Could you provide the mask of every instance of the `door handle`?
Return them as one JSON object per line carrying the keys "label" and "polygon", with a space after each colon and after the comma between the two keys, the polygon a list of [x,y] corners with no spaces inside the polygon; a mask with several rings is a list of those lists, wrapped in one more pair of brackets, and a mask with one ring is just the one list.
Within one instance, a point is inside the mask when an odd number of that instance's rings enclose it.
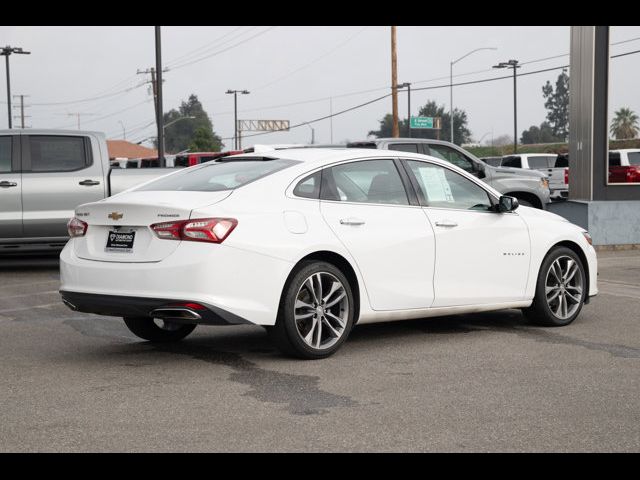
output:
{"label": "door handle", "polygon": [[18,185],[17,182],[3,181],[1,182],[0,183],[0,187],[6,188],[15,187]]}
{"label": "door handle", "polygon": [[81,181],[80,180],[79,185],[86,186],[93,186],[98,185],[101,183],[98,181],[87,179],[88,180]]}
{"label": "door handle", "polygon": [[455,227],[459,225],[456,222],[448,220],[444,220],[442,221],[436,221],[435,224],[436,226],[445,227]]}
{"label": "door handle", "polygon": [[349,225],[356,226],[365,224],[365,221],[357,218],[347,218],[345,219],[340,219],[340,224],[345,225]]}

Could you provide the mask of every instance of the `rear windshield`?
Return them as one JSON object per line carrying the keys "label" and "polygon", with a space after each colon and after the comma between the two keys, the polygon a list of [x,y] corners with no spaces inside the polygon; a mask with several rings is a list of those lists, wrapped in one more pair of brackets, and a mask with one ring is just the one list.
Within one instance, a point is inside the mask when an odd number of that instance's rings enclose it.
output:
{"label": "rear windshield", "polygon": [[159,179],[137,189],[141,191],[198,191],[209,192],[235,189],[288,167],[299,162],[293,160],[275,159],[277,160],[241,161],[232,161],[208,163],[203,168],[191,168],[169,176]]}

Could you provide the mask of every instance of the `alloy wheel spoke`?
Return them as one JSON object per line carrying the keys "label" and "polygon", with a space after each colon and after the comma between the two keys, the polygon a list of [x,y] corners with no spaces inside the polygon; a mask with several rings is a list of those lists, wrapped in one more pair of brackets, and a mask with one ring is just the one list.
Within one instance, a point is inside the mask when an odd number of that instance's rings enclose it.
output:
{"label": "alloy wheel spoke", "polygon": [[309,345],[313,346],[313,338],[318,322],[317,316],[316,318],[313,318],[312,325],[308,333],[304,338],[305,342]]}
{"label": "alloy wheel spoke", "polygon": [[304,284],[311,295],[315,303],[319,303],[319,302],[314,285],[313,277],[309,277],[305,282],[305,284]]}
{"label": "alloy wheel spoke", "polygon": [[567,296],[576,303],[579,303],[580,301],[581,296],[579,294],[577,297],[572,294],[571,292],[567,291],[566,292],[566,296]]}
{"label": "alloy wheel spoke", "polygon": [[322,303],[321,302],[323,298],[322,277],[320,273],[319,273],[314,276],[317,282],[316,298],[318,303]]}
{"label": "alloy wheel spoke", "polygon": [[573,268],[574,264],[575,264],[574,260],[570,259],[568,259],[566,265],[566,267],[563,272],[563,281],[567,282],[567,278],[569,274]]}
{"label": "alloy wheel spoke", "polygon": [[317,319],[317,336],[315,348],[320,348],[320,345],[322,337],[322,321],[319,320],[321,319]]}
{"label": "alloy wheel spoke", "polygon": [[345,322],[339,317],[330,312],[325,312],[326,317],[330,318],[336,322],[340,327],[344,329],[345,325]]}
{"label": "alloy wheel spoke", "polygon": [[561,292],[562,291],[558,288],[556,288],[551,296],[547,296],[547,301],[550,302],[554,301],[560,294]]}
{"label": "alloy wheel spoke", "polygon": [[335,305],[339,302],[346,296],[346,293],[343,289],[340,294],[330,302],[325,304],[325,308],[329,308]]}
{"label": "alloy wheel spoke", "polygon": [[565,281],[567,283],[571,281],[578,271],[578,267],[577,263],[574,263],[570,270],[567,273],[567,275]]}
{"label": "alloy wheel spoke", "polygon": [[341,333],[342,332],[337,331],[330,323],[326,317],[322,317],[322,321],[327,328],[328,326],[329,331],[332,336],[336,338],[340,337]]}
{"label": "alloy wheel spoke", "polygon": [[557,259],[552,265],[550,272],[555,276],[557,282],[560,283],[562,282],[561,275],[561,268],[559,265],[559,263]]}

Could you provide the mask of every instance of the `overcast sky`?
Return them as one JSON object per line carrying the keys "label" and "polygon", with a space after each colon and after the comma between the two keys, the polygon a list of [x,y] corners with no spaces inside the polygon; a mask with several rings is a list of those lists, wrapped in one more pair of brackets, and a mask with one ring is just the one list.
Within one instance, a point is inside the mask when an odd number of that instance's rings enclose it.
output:
{"label": "overcast sky", "polygon": [[[238,97],[240,119],[287,119],[292,125],[329,115],[331,104],[334,113],[388,94],[390,82],[390,26],[178,27],[162,27],[163,64],[169,68],[164,81],[164,111],[175,108],[192,93],[197,94],[211,118],[217,135],[233,137],[233,96],[224,94],[227,89],[247,89],[252,93]],[[136,141],[155,135],[153,106],[145,75],[136,75],[136,71],[154,66],[154,27],[0,27],[0,45],[18,46],[33,52],[29,55],[11,55],[12,94],[27,94],[27,126],[77,128],[77,112],[81,112],[81,128],[104,131],[108,138],[123,138]],[[455,78],[459,82],[503,76],[509,71],[490,69],[496,63],[514,58],[523,63],[558,55],[567,56],[526,64],[518,71],[524,73],[568,64],[570,27],[492,26],[467,27],[399,26],[398,31],[398,82],[412,82],[412,109],[415,116],[419,106],[432,99],[449,108],[449,87],[417,91],[421,87],[448,85],[449,63],[476,48],[494,47],[498,50],[478,51],[454,65],[454,75],[478,72]],[[513,81],[506,80],[454,87],[454,107],[466,109],[473,138],[484,141],[513,132]],[[638,85],[640,53],[611,60],[610,111],[625,106],[640,114],[640,92]],[[561,70],[557,70],[518,78],[518,132],[546,119],[541,87],[548,80],[554,81]],[[392,107],[390,98],[333,118],[333,142],[362,139]],[[640,27],[611,27],[611,43],[632,40],[611,47],[611,55],[640,49]],[[289,131],[245,139],[244,147],[255,143],[286,143],[309,142],[312,130],[305,126]],[[331,121],[325,120],[313,124],[317,143],[331,142]],[[6,128],[6,86],[0,75],[0,128]],[[406,93],[399,94],[400,117],[407,117]],[[232,140],[225,140],[226,148],[233,147]]]}

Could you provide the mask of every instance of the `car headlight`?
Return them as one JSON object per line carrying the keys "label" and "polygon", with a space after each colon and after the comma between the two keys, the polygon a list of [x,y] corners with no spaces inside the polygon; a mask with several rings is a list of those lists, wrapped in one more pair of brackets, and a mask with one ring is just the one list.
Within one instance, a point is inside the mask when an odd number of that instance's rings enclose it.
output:
{"label": "car headlight", "polygon": [[544,177],[540,179],[541,186],[544,188],[549,188],[549,179],[546,177]]}
{"label": "car headlight", "polygon": [[591,245],[592,245],[592,238],[588,231],[583,231],[582,233],[587,242]]}

